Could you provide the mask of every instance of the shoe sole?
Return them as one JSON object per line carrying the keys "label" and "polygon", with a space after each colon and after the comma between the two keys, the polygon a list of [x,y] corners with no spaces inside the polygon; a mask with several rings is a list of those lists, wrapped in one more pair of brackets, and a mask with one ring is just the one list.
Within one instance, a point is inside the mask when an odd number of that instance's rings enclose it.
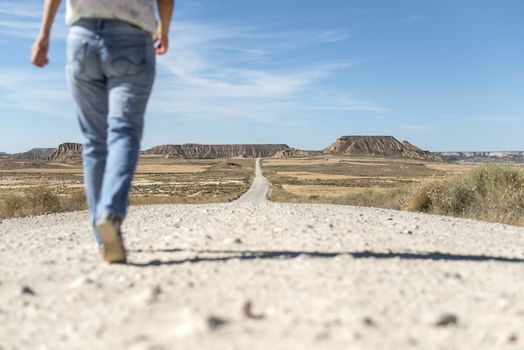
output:
{"label": "shoe sole", "polygon": [[121,239],[117,231],[114,226],[111,222],[106,220],[102,220],[97,223],[97,227],[99,235],[103,245],[102,255],[104,260],[110,263],[126,263],[126,255],[124,247]]}

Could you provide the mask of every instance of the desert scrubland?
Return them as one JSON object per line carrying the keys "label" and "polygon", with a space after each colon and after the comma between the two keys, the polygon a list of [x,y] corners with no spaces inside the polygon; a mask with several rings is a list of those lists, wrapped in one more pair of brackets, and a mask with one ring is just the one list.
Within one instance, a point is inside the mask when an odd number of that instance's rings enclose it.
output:
{"label": "desert scrubland", "polygon": [[[246,192],[250,185],[254,176],[255,159],[226,159],[192,160],[166,159],[155,157],[142,157],[138,166],[130,196],[131,205],[146,204],[198,203],[230,202]],[[75,162],[0,160],[0,218],[36,215],[85,209],[85,201],[83,189],[83,175],[80,161]]]}
{"label": "desert scrubland", "polygon": [[456,164],[405,159],[324,156],[318,157],[295,159],[273,159],[264,161],[265,173],[272,185],[269,198],[276,202],[341,204],[374,207],[421,212],[440,215],[454,216],[515,225],[524,225],[524,172],[522,166],[507,164]]}
{"label": "desert scrubland", "polygon": [[[363,157],[328,155],[317,155],[309,157],[283,158],[265,158],[262,162],[263,171],[270,183],[269,200],[277,202],[356,205],[361,206],[413,211],[469,218],[516,225],[524,225],[524,173],[521,166],[513,165],[476,164],[457,164],[424,160],[378,157]],[[254,175],[254,159],[244,158],[218,159],[184,159],[168,158],[143,154],[134,179],[130,199],[132,205],[147,204],[210,203],[229,202],[238,198],[249,188]],[[75,161],[46,161],[0,160],[0,217],[19,217],[85,209],[80,159]]]}

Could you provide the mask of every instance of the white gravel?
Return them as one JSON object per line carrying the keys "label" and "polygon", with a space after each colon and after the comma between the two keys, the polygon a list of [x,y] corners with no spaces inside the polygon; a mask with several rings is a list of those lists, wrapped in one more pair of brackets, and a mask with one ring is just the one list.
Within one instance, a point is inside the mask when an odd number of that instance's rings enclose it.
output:
{"label": "white gravel", "polygon": [[266,182],[259,177],[249,195],[234,203],[201,205],[167,205],[132,207],[124,227],[130,265],[110,265],[102,263],[90,234],[87,213],[78,212],[4,221],[0,223],[0,349],[251,349],[524,349],[524,228],[388,210],[329,205],[279,204],[262,200],[267,192]]}

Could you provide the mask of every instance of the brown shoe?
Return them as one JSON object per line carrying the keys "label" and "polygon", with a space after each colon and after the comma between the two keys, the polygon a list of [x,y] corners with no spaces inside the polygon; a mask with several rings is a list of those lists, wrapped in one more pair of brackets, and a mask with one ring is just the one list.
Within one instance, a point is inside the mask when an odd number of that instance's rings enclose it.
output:
{"label": "brown shoe", "polygon": [[122,239],[120,228],[121,220],[118,218],[110,215],[106,215],[95,224],[96,225],[101,242],[101,253],[104,260],[110,263],[126,263],[126,254]]}

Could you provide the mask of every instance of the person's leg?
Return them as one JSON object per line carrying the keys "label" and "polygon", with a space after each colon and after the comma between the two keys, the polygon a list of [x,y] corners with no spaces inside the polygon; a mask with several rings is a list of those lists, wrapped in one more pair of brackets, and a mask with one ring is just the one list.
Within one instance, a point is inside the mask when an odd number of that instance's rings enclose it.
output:
{"label": "person's leg", "polygon": [[108,151],[100,201],[97,207],[97,213],[99,217],[110,215],[114,215],[122,221],[126,216],[129,193],[139,154],[144,121],[144,115],[154,79],[155,73],[155,60],[152,40],[146,33],[134,28],[130,32],[108,34],[104,39],[105,44],[102,56],[103,68],[108,80],[109,102],[107,146]]}
{"label": "person's leg", "polygon": [[96,242],[101,243],[95,226],[97,205],[100,199],[103,175],[105,170],[107,151],[106,143],[107,133],[107,122],[108,104],[107,81],[102,73],[96,45],[95,34],[84,27],[72,27],[68,36],[67,49],[67,77],[73,97],[77,105],[77,111],[78,119],[84,140],[83,159],[85,192],[93,224],[94,234]]}

